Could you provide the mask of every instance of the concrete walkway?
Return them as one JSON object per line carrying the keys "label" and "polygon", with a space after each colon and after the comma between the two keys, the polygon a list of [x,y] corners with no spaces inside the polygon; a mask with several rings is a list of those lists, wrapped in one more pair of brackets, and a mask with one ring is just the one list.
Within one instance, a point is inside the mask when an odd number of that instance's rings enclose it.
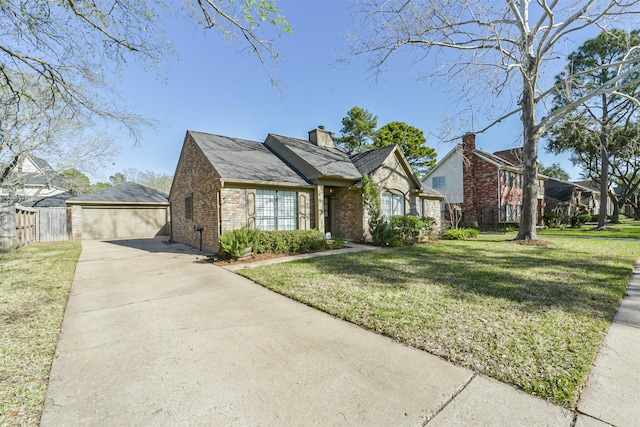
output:
{"label": "concrete walkway", "polygon": [[[503,384],[335,318],[274,293],[224,269],[205,263],[200,255],[181,245],[165,245],[158,238],[108,242],[84,241],[52,369],[41,426],[99,425],[104,426],[201,426],[217,425],[306,426],[313,425],[422,426],[504,426],[510,425],[589,426],[603,425],[596,418],[615,425],[639,425],[637,393],[633,394],[626,383],[612,379],[610,355],[601,354],[579,410],[587,415],[578,415]],[[625,347],[628,337],[640,342],[625,329],[614,331],[613,325],[604,347],[611,346],[614,357],[631,363],[617,346],[622,345],[632,353],[637,347]],[[614,403],[599,398],[604,395],[619,396],[621,384],[631,393]],[[617,325],[638,332],[637,326]],[[624,380],[635,381],[626,371]],[[635,361],[632,374],[640,372]]]}

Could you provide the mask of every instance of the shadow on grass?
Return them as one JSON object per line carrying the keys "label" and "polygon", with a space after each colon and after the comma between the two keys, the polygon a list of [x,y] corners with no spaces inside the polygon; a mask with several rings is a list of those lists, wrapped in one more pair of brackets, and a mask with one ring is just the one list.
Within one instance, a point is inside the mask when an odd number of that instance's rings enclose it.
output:
{"label": "shadow on grass", "polygon": [[566,310],[579,310],[590,317],[612,320],[624,292],[627,283],[633,272],[633,264],[625,264],[614,251],[602,250],[603,243],[584,245],[582,249],[554,245],[545,247],[525,247],[503,240],[490,241],[485,240],[474,242],[433,244],[393,249],[383,249],[369,253],[360,253],[309,259],[299,262],[315,267],[318,271],[355,279],[359,286],[374,289],[401,292],[421,281],[435,284],[448,289],[448,297],[458,299],[470,298],[475,295],[506,299],[521,304],[521,310],[532,311],[559,308]]}

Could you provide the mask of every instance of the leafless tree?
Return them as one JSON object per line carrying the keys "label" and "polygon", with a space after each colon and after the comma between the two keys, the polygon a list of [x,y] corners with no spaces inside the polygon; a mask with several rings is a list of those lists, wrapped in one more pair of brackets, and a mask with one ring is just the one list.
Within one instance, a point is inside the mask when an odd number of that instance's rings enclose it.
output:
{"label": "leafless tree", "polygon": [[[511,116],[519,114],[523,129],[524,184],[522,217],[517,240],[536,239],[538,187],[538,150],[540,138],[559,120],[588,99],[618,90],[617,85],[638,70],[630,57],[638,53],[630,50],[629,57],[605,66],[618,71],[614,77],[582,97],[554,110],[546,108],[555,93],[577,76],[568,71],[563,82],[558,84],[548,76],[557,73],[557,60],[566,55],[566,44],[591,29],[605,30],[614,22],[636,18],[640,12],[640,0],[509,0],[502,2],[479,0],[364,0],[361,12],[362,21],[353,45],[353,56],[366,55],[371,61],[373,69],[378,73],[401,50],[414,52],[416,61],[424,60],[426,77],[439,77],[456,84],[473,81],[476,87],[484,90],[484,97],[505,97],[517,100],[512,109],[507,108],[495,113],[487,126],[473,131],[483,132]],[[479,86],[476,77],[483,77],[484,84]]]}
{"label": "leafless tree", "polygon": [[[15,80],[26,73],[37,76],[36,83],[51,90],[50,96],[59,97],[70,106],[84,109],[108,118],[117,120],[132,128],[139,118],[122,112],[120,106],[105,101],[103,93],[111,73],[116,73],[131,60],[139,60],[150,69],[157,68],[161,61],[171,54],[171,44],[163,32],[165,18],[181,13],[175,2],[167,0],[4,0],[0,2],[0,27],[4,30],[0,44],[0,86],[5,87],[21,100],[26,97]],[[184,2],[184,9],[193,16],[200,16],[200,23],[205,27],[232,37],[242,37],[268,71],[267,61],[276,59],[278,54],[271,40],[264,38],[258,30],[261,22],[267,21],[283,31],[290,31],[288,23],[275,7],[275,0],[244,0],[240,2],[225,0],[190,0]]]}
{"label": "leafless tree", "polygon": [[123,108],[110,83],[130,61],[138,61],[150,71],[159,69],[172,55],[171,44],[163,32],[165,17],[172,17],[185,11],[205,28],[220,32],[226,36],[240,38],[243,46],[249,46],[265,69],[270,80],[275,82],[270,72],[279,53],[260,25],[266,22],[278,32],[290,32],[289,25],[275,5],[275,0],[185,0],[182,10],[178,1],[162,0],[0,0],[0,113],[0,185],[9,177],[23,155],[32,152],[47,153],[49,161],[73,159],[73,164],[58,164],[63,168],[74,168],[111,151],[109,137],[90,129],[103,129],[113,123],[123,126],[135,137],[139,128],[152,122]]}
{"label": "leafless tree", "polygon": [[173,176],[148,170],[146,171],[140,171],[135,168],[128,168],[122,171],[128,182],[133,182],[153,188],[168,194],[170,191],[173,179]]}
{"label": "leafless tree", "polygon": [[42,179],[52,180],[56,178],[55,172],[71,169],[95,170],[102,162],[107,161],[117,153],[116,146],[107,134],[95,131],[89,116],[81,111],[75,111],[58,98],[50,96],[49,90],[36,85],[26,79],[19,82],[15,80],[15,87],[26,97],[24,101],[19,101],[11,91],[3,91],[0,86],[0,186],[5,193],[3,202],[11,204],[18,200],[18,190],[25,178],[21,167],[27,156],[36,156],[45,159],[55,169],[40,176],[28,175],[32,179],[36,178],[43,184],[50,184]]}

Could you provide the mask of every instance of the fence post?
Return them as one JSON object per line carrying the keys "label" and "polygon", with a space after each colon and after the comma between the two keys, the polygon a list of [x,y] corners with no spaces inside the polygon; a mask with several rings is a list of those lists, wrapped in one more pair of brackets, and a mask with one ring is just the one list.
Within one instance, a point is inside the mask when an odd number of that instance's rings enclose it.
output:
{"label": "fence post", "polygon": [[16,233],[17,229],[16,214],[16,209],[15,205],[5,205],[0,207],[0,252],[13,252],[17,246],[17,237]]}

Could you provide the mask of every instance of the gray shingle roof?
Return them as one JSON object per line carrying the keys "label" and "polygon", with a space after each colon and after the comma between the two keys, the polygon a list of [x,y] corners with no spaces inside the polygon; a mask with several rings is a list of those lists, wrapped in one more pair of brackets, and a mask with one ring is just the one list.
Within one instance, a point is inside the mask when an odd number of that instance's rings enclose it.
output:
{"label": "gray shingle roof", "polygon": [[289,167],[286,163],[273,153],[262,143],[253,141],[192,131],[188,132],[210,162],[223,179],[233,179],[305,185],[309,184],[303,177]]}
{"label": "gray shingle roof", "polygon": [[421,191],[429,196],[436,197],[444,199],[445,198],[444,194],[441,193],[428,186],[423,183],[421,186]]}
{"label": "gray shingle roof", "polygon": [[67,207],[66,201],[76,196],[68,192],[52,196],[40,198],[30,203],[26,204],[26,206],[31,207]]}
{"label": "gray shingle roof", "polygon": [[68,189],[67,183],[61,178],[60,178],[47,161],[32,154],[25,154],[24,162],[32,162],[35,167],[39,171],[35,172],[24,172],[21,170],[13,169],[7,178],[7,182],[14,182],[21,186],[30,187],[54,187],[62,189]]}
{"label": "gray shingle roof", "polygon": [[129,203],[138,204],[142,203],[155,204],[168,204],[168,195],[160,191],[135,183],[128,182],[123,184],[103,189],[93,193],[79,196],[68,200],[69,204],[86,202],[97,203]]}
{"label": "gray shingle roof", "polygon": [[295,168],[297,162],[303,163],[319,172],[319,176],[326,177],[332,177],[347,178],[356,180],[362,178],[361,174],[350,159],[348,154],[343,149],[318,146],[308,141],[280,135],[270,134],[269,136],[277,141],[285,147],[292,156],[290,161]]}
{"label": "gray shingle roof", "polygon": [[351,157],[351,160],[358,170],[363,175],[367,174],[372,175],[383,163],[395,148],[395,144],[390,146],[384,147],[356,154]]}

